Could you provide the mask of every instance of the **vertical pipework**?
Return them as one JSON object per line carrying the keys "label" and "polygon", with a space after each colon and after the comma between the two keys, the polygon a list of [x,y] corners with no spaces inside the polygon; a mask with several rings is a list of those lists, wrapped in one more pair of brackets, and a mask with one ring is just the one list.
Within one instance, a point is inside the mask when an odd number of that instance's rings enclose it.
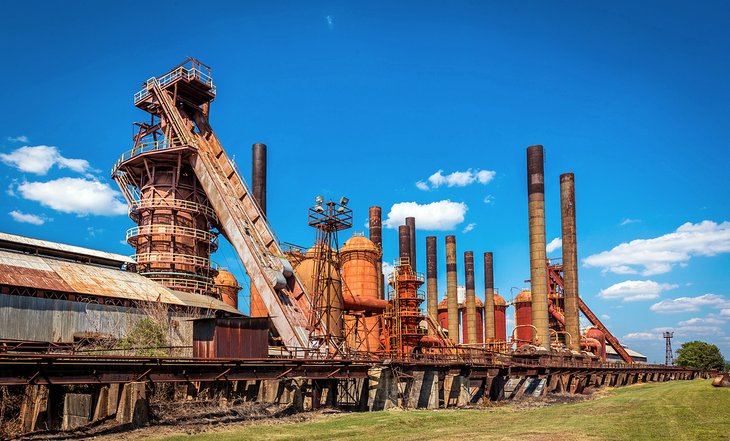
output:
{"label": "vertical pipework", "polygon": [[485,297],[484,303],[485,307],[485,342],[493,342],[496,338],[495,314],[494,301],[494,287],[493,264],[493,256],[492,252],[484,252],[484,275]]}
{"label": "vertical pipework", "polygon": [[548,315],[548,297],[545,218],[544,187],[544,166],[543,145],[534,145],[527,148],[527,172],[529,228],[530,250],[530,264],[532,300],[532,323],[537,329],[535,337],[538,344],[546,349],[550,349]]}
{"label": "vertical pipework", "polygon": [[382,268],[382,211],[380,206],[373,206],[369,208],[369,238],[381,252],[381,254],[376,261],[378,277],[378,299],[384,299],[384,278]]}
{"label": "vertical pipework", "polygon": [[266,191],[267,149],[266,145],[261,143],[255,143],[252,147],[252,190],[254,198],[258,204],[263,214],[266,215]]}
{"label": "vertical pipework", "polygon": [[406,225],[402,225],[398,227],[399,237],[399,256],[401,260],[410,259],[410,228]]}
{"label": "vertical pipework", "polygon": [[446,247],[446,260],[447,282],[447,298],[448,324],[449,338],[455,343],[459,343],[459,316],[457,292],[456,246],[456,239],[454,235],[450,235],[445,237]]}
{"label": "vertical pipework", "polygon": [[438,310],[438,283],[437,260],[437,240],[435,236],[428,236],[426,239],[426,252],[427,301],[427,306],[428,314],[435,321],[437,320]]}
{"label": "vertical pipework", "polygon": [[566,331],[571,335],[570,348],[579,351],[580,347],[578,271],[577,252],[577,242],[574,173],[565,173],[560,176],[561,215],[562,227],[562,255],[564,290],[565,324]]}
{"label": "vertical pipework", "polygon": [[465,286],[465,304],[466,322],[467,326],[465,339],[467,343],[471,344],[478,343],[477,336],[477,322],[475,296],[474,263],[474,256],[472,251],[465,251],[464,256]]}
{"label": "vertical pipework", "polygon": [[414,217],[406,217],[405,220],[406,225],[409,227],[410,233],[410,251],[411,267],[414,273],[416,270],[416,226]]}

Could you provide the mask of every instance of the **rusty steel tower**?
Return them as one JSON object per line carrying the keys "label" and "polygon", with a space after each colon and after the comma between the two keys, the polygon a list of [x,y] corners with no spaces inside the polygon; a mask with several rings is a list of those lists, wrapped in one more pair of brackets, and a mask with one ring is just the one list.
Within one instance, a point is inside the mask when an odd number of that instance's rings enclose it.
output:
{"label": "rusty steel tower", "polygon": [[673,338],[673,332],[663,332],[663,336],[665,340],[665,366],[673,366],[673,355],[671,343],[671,339]]}
{"label": "rusty steel tower", "polygon": [[152,84],[148,81],[142,90],[134,95],[134,105],[149,114],[149,121],[134,123],[133,147],[119,158],[112,171],[112,176],[119,186],[129,206],[129,216],[138,225],[126,231],[127,242],[135,248],[136,271],[174,290],[218,296],[212,280],[218,272],[211,265],[210,255],[217,249],[217,233],[212,230],[218,226],[218,219],[189,161],[196,150],[178,135],[181,130],[188,131],[190,127],[178,128],[162,114],[162,104],[149,89],[159,87],[171,94],[172,102],[181,111],[191,108],[207,108],[215,96],[216,90],[212,83],[210,68],[195,59],[188,59]]}

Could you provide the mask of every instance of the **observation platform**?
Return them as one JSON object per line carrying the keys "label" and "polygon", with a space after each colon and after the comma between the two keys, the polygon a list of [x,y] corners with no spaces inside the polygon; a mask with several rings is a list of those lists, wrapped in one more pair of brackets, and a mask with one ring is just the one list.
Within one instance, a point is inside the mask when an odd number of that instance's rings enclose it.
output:
{"label": "observation platform", "polygon": [[170,91],[175,99],[176,105],[180,102],[193,107],[199,107],[212,101],[216,95],[216,89],[212,81],[210,67],[195,59],[188,57],[185,61],[161,77],[152,77],[143,84],[143,88],[134,95],[134,102],[135,106],[154,115],[159,115],[160,107],[151,91],[157,83],[164,90]]}

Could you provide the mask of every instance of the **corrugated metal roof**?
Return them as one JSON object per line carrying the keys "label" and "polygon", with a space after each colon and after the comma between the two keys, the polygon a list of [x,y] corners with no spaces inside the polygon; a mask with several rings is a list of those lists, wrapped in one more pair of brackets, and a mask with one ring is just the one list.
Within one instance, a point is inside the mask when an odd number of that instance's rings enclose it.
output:
{"label": "corrugated metal roof", "polygon": [[[637,352],[624,346],[624,348],[627,352],[632,358],[636,357],[643,358],[647,358],[647,356]],[[613,354],[617,354],[617,353],[614,348],[607,344],[606,349],[607,353]]]}
{"label": "corrugated metal roof", "polygon": [[22,251],[30,251],[44,255],[81,260],[87,260],[93,262],[121,267],[123,264],[135,262],[128,256],[64,244],[0,232],[0,247],[10,249]]}
{"label": "corrugated metal roof", "polygon": [[141,301],[161,302],[176,305],[215,309],[232,313],[241,314],[238,310],[212,297],[196,294],[174,291],[136,273],[114,268],[98,266],[8,251],[0,250],[0,284],[101,296]]}

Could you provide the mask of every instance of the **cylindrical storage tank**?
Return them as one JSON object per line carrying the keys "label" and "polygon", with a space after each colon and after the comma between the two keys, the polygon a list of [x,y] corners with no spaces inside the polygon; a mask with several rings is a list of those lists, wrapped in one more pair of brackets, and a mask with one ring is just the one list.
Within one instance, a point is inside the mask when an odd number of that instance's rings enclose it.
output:
{"label": "cylindrical storage tank", "polygon": [[[380,251],[371,240],[361,236],[352,236],[341,249],[340,253],[343,287],[344,292],[352,295],[357,298],[365,298],[378,299],[379,294],[378,289],[378,264],[380,257]],[[366,328],[358,327],[356,341],[352,342],[355,349],[363,351],[377,351],[379,344],[380,336],[378,328],[379,317],[365,317],[362,325]],[[354,317],[350,317],[347,321],[354,321]]]}
{"label": "cylindrical storage tank", "polygon": [[[319,278],[325,282],[325,286],[321,290],[321,296],[319,301],[317,307],[324,311],[323,323],[329,328],[330,334],[336,338],[342,338],[344,334],[343,311],[343,302],[341,280],[336,266],[337,262],[329,262],[321,266],[323,273]],[[320,246],[316,245],[308,250],[303,260],[293,268],[309,294],[314,296],[315,274],[317,267],[317,263],[320,253]],[[325,254],[335,256],[334,250]]]}
{"label": "cylindrical storage tank", "polygon": [[533,341],[532,314],[532,294],[530,290],[524,290],[518,294],[514,301],[515,307],[516,337],[518,341],[518,346],[531,343]]}
{"label": "cylindrical storage tank", "polygon": [[591,338],[597,340],[600,344],[600,351],[596,355],[600,357],[604,360],[606,359],[606,341],[605,334],[599,329],[595,327],[591,327],[586,331],[585,338]]}
{"label": "cylindrical storage tank", "polygon": [[214,280],[215,285],[220,292],[222,301],[227,304],[236,308],[238,308],[238,294],[241,289],[241,287],[233,274],[226,270],[220,269]]}
{"label": "cylindrical storage tank", "polygon": [[503,342],[506,341],[506,314],[507,304],[505,300],[497,293],[493,294],[494,304],[494,316],[495,336],[495,340]]}
{"label": "cylindrical storage tank", "polygon": [[[480,344],[484,342],[484,312],[485,310],[483,302],[479,298],[475,298],[475,304],[476,326],[475,324],[476,337],[475,341],[467,341],[466,343],[474,344],[475,343]],[[462,324],[462,335],[468,336],[469,332],[469,317],[467,305],[462,304],[460,309]]]}
{"label": "cylindrical storage tank", "polygon": [[448,302],[446,297],[438,304],[437,315],[437,321],[439,325],[444,331],[448,331]]}

